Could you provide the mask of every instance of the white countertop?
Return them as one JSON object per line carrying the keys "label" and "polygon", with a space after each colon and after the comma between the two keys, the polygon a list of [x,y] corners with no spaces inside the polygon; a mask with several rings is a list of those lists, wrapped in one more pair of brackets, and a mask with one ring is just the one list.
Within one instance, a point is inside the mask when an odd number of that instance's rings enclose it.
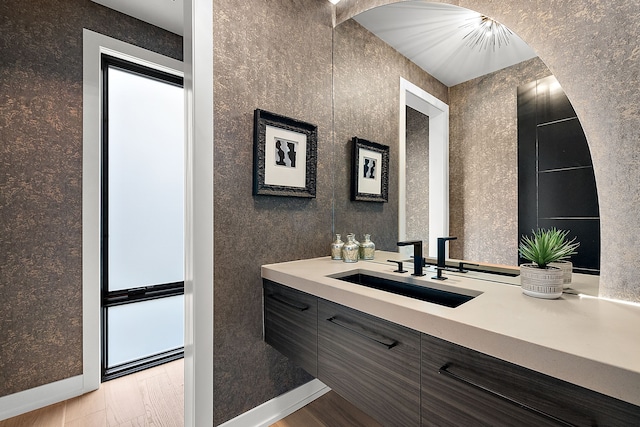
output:
{"label": "white countertop", "polygon": [[[362,261],[352,264],[332,260],[326,257],[266,265],[262,266],[262,277],[299,290],[446,340],[640,406],[640,306],[585,296],[597,294],[597,276],[574,274],[570,291],[554,301],[529,297],[522,294],[520,287],[509,284],[476,279],[473,275],[491,278],[495,275],[446,273],[447,281],[430,280],[433,271],[426,271],[427,275],[419,278],[410,275],[413,266],[409,262],[405,266],[406,274],[394,273],[395,264],[383,262],[389,259],[400,259],[396,253],[376,251],[376,262]],[[350,272],[371,272],[378,276],[406,280],[431,287],[479,296],[455,308],[451,308],[349,283],[327,276]],[[495,276],[498,281],[519,283],[519,277]]]}

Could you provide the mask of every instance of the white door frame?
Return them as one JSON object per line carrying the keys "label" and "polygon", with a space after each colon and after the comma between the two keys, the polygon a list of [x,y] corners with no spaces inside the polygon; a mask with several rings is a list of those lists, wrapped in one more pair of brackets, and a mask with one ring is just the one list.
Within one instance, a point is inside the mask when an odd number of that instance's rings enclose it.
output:
{"label": "white door frame", "polygon": [[213,194],[214,159],[213,138],[213,2],[209,0],[184,0],[184,84],[186,100],[186,143],[187,147],[185,233],[185,369],[184,375],[185,405],[185,427],[213,426],[213,307],[214,277]]}
{"label": "white door frame", "polygon": [[[185,375],[185,426],[213,425],[213,157],[213,96],[212,17],[211,2],[206,0],[185,1],[185,16],[198,16],[185,21],[185,66],[180,62],[84,29],[85,57],[85,81],[84,112],[85,116],[83,157],[83,393],[97,389],[100,383],[100,300],[99,286],[100,244],[99,210],[100,166],[100,124],[100,82],[91,81],[90,75],[99,77],[100,55],[106,53],[137,63],[158,68],[158,64],[168,71],[179,71],[184,77],[185,103],[185,163]],[[94,126],[88,125],[92,118],[98,123]]]}
{"label": "white door frame", "polygon": [[413,237],[406,234],[406,106],[410,107],[429,117],[429,242],[427,254],[431,257],[437,256],[437,237],[448,236],[449,230],[449,106],[429,93],[401,77],[400,82],[399,125],[399,177],[398,236],[400,241]]}
{"label": "white door frame", "polygon": [[102,83],[101,60],[103,54],[182,77],[184,72],[182,62],[123,42],[83,28],[83,177],[82,181],[83,195],[83,222],[82,226],[83,234],[83,292],[83,392],[95,390],[100,386],[100,337],[101,333],[100,322],[101,299],[100,290],[101,276],[100,272],[101,258],[101,201],[102,145],[101,141],[102,131]]}

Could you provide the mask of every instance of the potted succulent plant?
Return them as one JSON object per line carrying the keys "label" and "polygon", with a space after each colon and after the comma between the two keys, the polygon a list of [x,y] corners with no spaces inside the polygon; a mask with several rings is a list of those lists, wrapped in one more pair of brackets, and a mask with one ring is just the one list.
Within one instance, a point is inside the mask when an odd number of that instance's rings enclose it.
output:
{"label": "potted succulent plant", "polygon": [[533,232],[532,237],[523,236],[520,243],[519,250],[521,257],[532,263],[520,265],[521,273],[521,285],[523,293],[527,295],[542,298],[552,299],[560,297],[563,289],[564,270],[550,264],[565,260],[575,253],[579,243],[575,242],[575,238],[571,240],[567,240],[569,230],[539,229]]}

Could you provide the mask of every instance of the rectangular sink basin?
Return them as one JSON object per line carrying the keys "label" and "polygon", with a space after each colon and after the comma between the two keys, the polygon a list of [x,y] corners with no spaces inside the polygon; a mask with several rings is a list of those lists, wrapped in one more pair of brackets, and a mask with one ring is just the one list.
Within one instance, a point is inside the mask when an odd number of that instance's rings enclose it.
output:
{"label": "rectangular sink basin", "polygon": [[337,277],[332,275],[333,278],[355,284],[396,294],[412,298],[453,308],[457,307],[469,301],[481,293],[477,292],[474,296],[432,288],[426,286],[403,282],[358,272]]}

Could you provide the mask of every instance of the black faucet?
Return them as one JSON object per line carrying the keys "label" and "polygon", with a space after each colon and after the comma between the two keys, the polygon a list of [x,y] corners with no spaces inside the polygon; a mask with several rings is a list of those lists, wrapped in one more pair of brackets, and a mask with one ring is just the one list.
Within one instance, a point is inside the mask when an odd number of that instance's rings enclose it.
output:
{"label": "black faucet", "polygon": [[399,246],[408,246],[413,245],[414,258],[413,262],[414,266],[414,273],[411,275],[418,276],[424,276],[423,269],[424,264],[425,266],[425,261],[422,255],[422,240],[414,240],[412,241],[404,241],[396,243]]}
{"label": "black faucet", "polygon": [[452,240],[456,240],[458,237],[438,237],[437,240],[437,267],[442,268],[446,268],[445,255],[445,245],[446,241]]}

